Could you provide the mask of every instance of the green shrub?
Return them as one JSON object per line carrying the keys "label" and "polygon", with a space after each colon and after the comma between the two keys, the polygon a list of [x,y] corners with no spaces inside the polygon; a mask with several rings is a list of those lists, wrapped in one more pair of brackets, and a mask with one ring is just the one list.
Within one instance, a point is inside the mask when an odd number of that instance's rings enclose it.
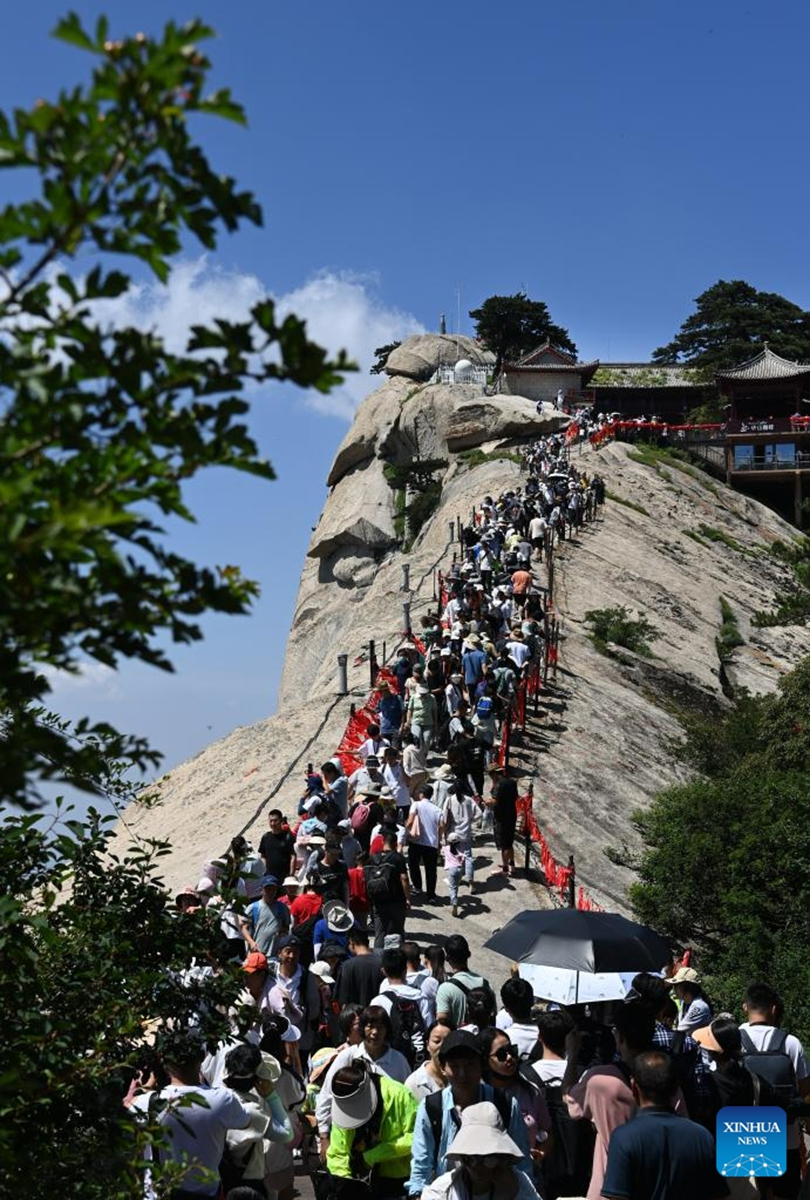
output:
{"label": "green shrub", "polygon": [[730,660],[733,649],[745,643],[739,628],[736,615],[726,599],[721,595],[719,599],[722,621],[719,632],[715,639],[715,643],[719,660],[724,663]]}
{"label": "green shrub", "polygon": [[662,635],[646,618],[641,617],[634,619],[626,606],[617,606],[609,608],[585,612],[585,621],[592,626],[591,638],[595,646],[603,653],[610,653],[609,646],[614,645],[626,648],[645,657],[653,657],[649,643]]}

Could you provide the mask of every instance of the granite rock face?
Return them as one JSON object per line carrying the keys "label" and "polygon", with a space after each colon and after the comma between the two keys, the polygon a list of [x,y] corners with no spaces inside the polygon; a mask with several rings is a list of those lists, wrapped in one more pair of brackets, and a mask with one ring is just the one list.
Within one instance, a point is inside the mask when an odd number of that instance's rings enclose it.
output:
{"label": "granite rock face", "polygon": [[[611,495],[599,520],[558,550],[554,601],[563,623],[559,671],[511,756],[522,787],[533,780],[538,820],[558,861],[575,854],[579,883],[605,908],[626,910],[631,871],[612,865],[604,847],[637,844],[631,815],[661,789],[685,777],[670,748],[680,733],[672,702],[712,711],[724,705],[726,683],[766,692],[810,649],[810,629],[800,628],[757,629],[750,619],[787,579],[787,570],[767,549],[776,538],[787,542],[796,532],[775,513],[684,464],[659,471],[631,459],[627,446],[610,445],[600,451],[573,452],[584,471],[602,473]],[[390,655],[403,634],[403,600],[410,602],[413,625],[434,606],[435,573],[459,550],[448,529],[484,496],[524,482],[516,462],[492,457],[471,468],[456,451],[462,418],[488,452],[519,443],[518,428],[531,438],[536,428],[490,410],[502,401],[480,395],[472,385],[422,386],[393,379],[365,402],[379,414],[376,429],[364,405],[337,455],[343,464],[304,561],[276,715],[249,728],[239,728],[160,780],[161,808],[126,810],[127,825],[139,835],[171,837],[175,848],[164,869],[171,885],[193,882],[203,859],[222,852],[228,836],[256,817],[253,833],[257,841],[266,823],[262,806],[270,794],[283,812],[294,813],[306,762],[320,763],[334,751],[348,719],[350,702],[362,704],[368,692],[367,644],[371,638]],[[392,497],[383,473],[384,461],[405,461],[415,439],[421,456],[446,458],[439,505],[406,556],[395,538]],[[650,660],[605,657],[591,643],[584,617],[587,610],[618,605],[643,613],[660,631]],[[744,642],[722,666],[714,643],[721,621],[721,595],[735,611]],[[349,696],[337,698],[337,654],[349,655]],[[726,541],[701,536],[700,525],[729,535]],[[402,592],[403,563],[410,567],[410,593]],[[354,462],[346,449],[358,445]]]}
{"label": "granite rock face", "polygon": [[388,356],[384,370],[390,376],[404,376],[410,379],[424,382],[430,379],[441,362],[454,365],[459,360],[466,359],[474,365],[490,365],[495,362],[494,355],[484,349],[473,338],[448,335],[424,334],[408,338]]}

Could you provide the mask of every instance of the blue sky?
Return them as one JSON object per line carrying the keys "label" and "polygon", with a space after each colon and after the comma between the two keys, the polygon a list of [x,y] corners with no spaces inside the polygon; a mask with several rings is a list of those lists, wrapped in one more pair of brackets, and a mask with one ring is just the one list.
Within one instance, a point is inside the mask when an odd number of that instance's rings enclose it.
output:
{"label": "blue sky", "polygon": [[[56,701],[69,715],[87,712],[153,738],[170,766],[236,726],[272,712],[302,559],[326,495],[324,480],[353,408],[374,382],[366,373],[374,346],[420,328],[436,329],[442,311],[454,330],[460,288],[462,332],[472,332],[467,312],[489,295],[527,288],[570,331],[584,358],[643,359],[673,336],[697,295],[719,278],[742,278],[809,308],[805,62],[810,12],[803,3],[679,3],[581,0],[557,5],[528,2],[396,6],[369,2],[285,4],[255,0],[232,4],[143,0],[137,5],[75,3],[86,20],[106,10],[113,34],[157,30],[165,20],[200,15],[219,31],[207,48],[214,62],[213,84],[231,87],[249,112],[247,130],[213,120],[199,124],[199,135],[215,163],[256,193],[265,210],[265,228],[225,238],[215,256],[193,256],[176,271],[167,295],[143,286],[126,310],[179,339],[188,320],[218,311],[232,316],[263,291],[309,318],[312,333],[332,350],[343,344],[365,369],[329,401],[271,391],[255,398],[252,427],[280,476],[272,485],[214,472],[190,490],[199,525],[172,532],[179,547],[212,563],[236,562],[263,584],[263,596],[250,619],[209,619],[205,644],[175,653],[176,677],[128,666],[114,678],[94,670],[79,681],[57,682]],[[47,37],[64,6],[39,0],[10,8],[4,19],[0,106],[26,105],[84,77],[88,57]]]}

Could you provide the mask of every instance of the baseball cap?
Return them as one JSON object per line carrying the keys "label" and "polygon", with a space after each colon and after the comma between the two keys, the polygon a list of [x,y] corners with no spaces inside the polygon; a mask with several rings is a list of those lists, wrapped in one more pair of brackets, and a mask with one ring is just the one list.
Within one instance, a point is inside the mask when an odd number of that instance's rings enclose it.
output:
{"label": "baseball cap", "polygon": [[261,880],[261,884],[262,888],[271,886],[278,887],[279,885],[279,880],[275,875],[269,874],[264,874]]}
{"label": "baseball cap", "polygon": [[251,952],[246,957],[242,965],[243,970],[247,973],[253,973],[264,970],[268,970],[268,960],[266,955],[260,952]]}
{"label": "baseball cap", "polygon": [[481,1057],[481,1050],[478,1037],[468,1030],[460,1029],[452,1032],[445,1038],[438,1052],[439,1062],[444,1063],[450,1056],[463,1055]]}

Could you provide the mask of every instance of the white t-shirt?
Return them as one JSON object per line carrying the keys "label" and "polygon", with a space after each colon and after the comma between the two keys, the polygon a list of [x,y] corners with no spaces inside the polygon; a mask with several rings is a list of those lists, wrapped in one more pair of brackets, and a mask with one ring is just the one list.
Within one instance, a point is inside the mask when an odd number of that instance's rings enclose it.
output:
{"label": "white t-shirt", "polygon": [[[159,1123],[167,1129],[168,1144],[160,1153],[174,1161],[194,1163],[201,1169],[192,1169],[183,1181],[184,1189],[198,1192],[203,1196],[217,1196],[218,1184],[203,1184],[201,1168],[217,1173],[225,1145],[227,1130],[232,1129],[243,1129],[251,1123],[251,1115],[234,1092],[224,1087],[210,1088],[202,1084],[195,1086],[170,1084],[159,1092],[160,1099],[170,1102],[158,1117]],[[150,1094],[137,1097],[132,1106],[134,1110],[148,1114]],[[194,1102],[183,1106],[171,1103],[195,1094],[203,1098],[207,1106]]]}
{"label": "white t-shirt", "polygon": [[404,780],[403,769],[400,762],[393,766],[387,765],[383,767],[382,772],[385,782],[392,794],[396,806],[400,808],[408,807],[410,800],[409,790]]}
{"label": "white t-shirt", "polygon": [[[808,1064],[803,1045],[795,1036],[788,1034],[784,1046],[784,1051],[790,1058],[794,1068],[797,1084],[808,1076]],[[763,1050],[769,1047],[774,1036],[777,1032],[777,1028],[768,1024],[751,1024],[746,1022],[740,1025],[740,1030],[747,1034],[758,1050]],[[797,1121],[787,1124],[787,1149],[797,1149],[799,1145],[799,1127]]]}
{"label": "white t-shirt", "polygon": [[417,844],[437,848],[439,843],[439,829],[440,811],[430,801],[420,800],[413,803],[410,811],[418,813],[420,828],[420,836],[412,840]]}
{"label": "white t-shirt", "polygon": [[537,1074],[541,1081],[554,1083],[561,1082],[564,1076],[566,1068],[566,1060],[562,1059],[549,1059],[543,1058],[533,1063],[532,1068]]}

